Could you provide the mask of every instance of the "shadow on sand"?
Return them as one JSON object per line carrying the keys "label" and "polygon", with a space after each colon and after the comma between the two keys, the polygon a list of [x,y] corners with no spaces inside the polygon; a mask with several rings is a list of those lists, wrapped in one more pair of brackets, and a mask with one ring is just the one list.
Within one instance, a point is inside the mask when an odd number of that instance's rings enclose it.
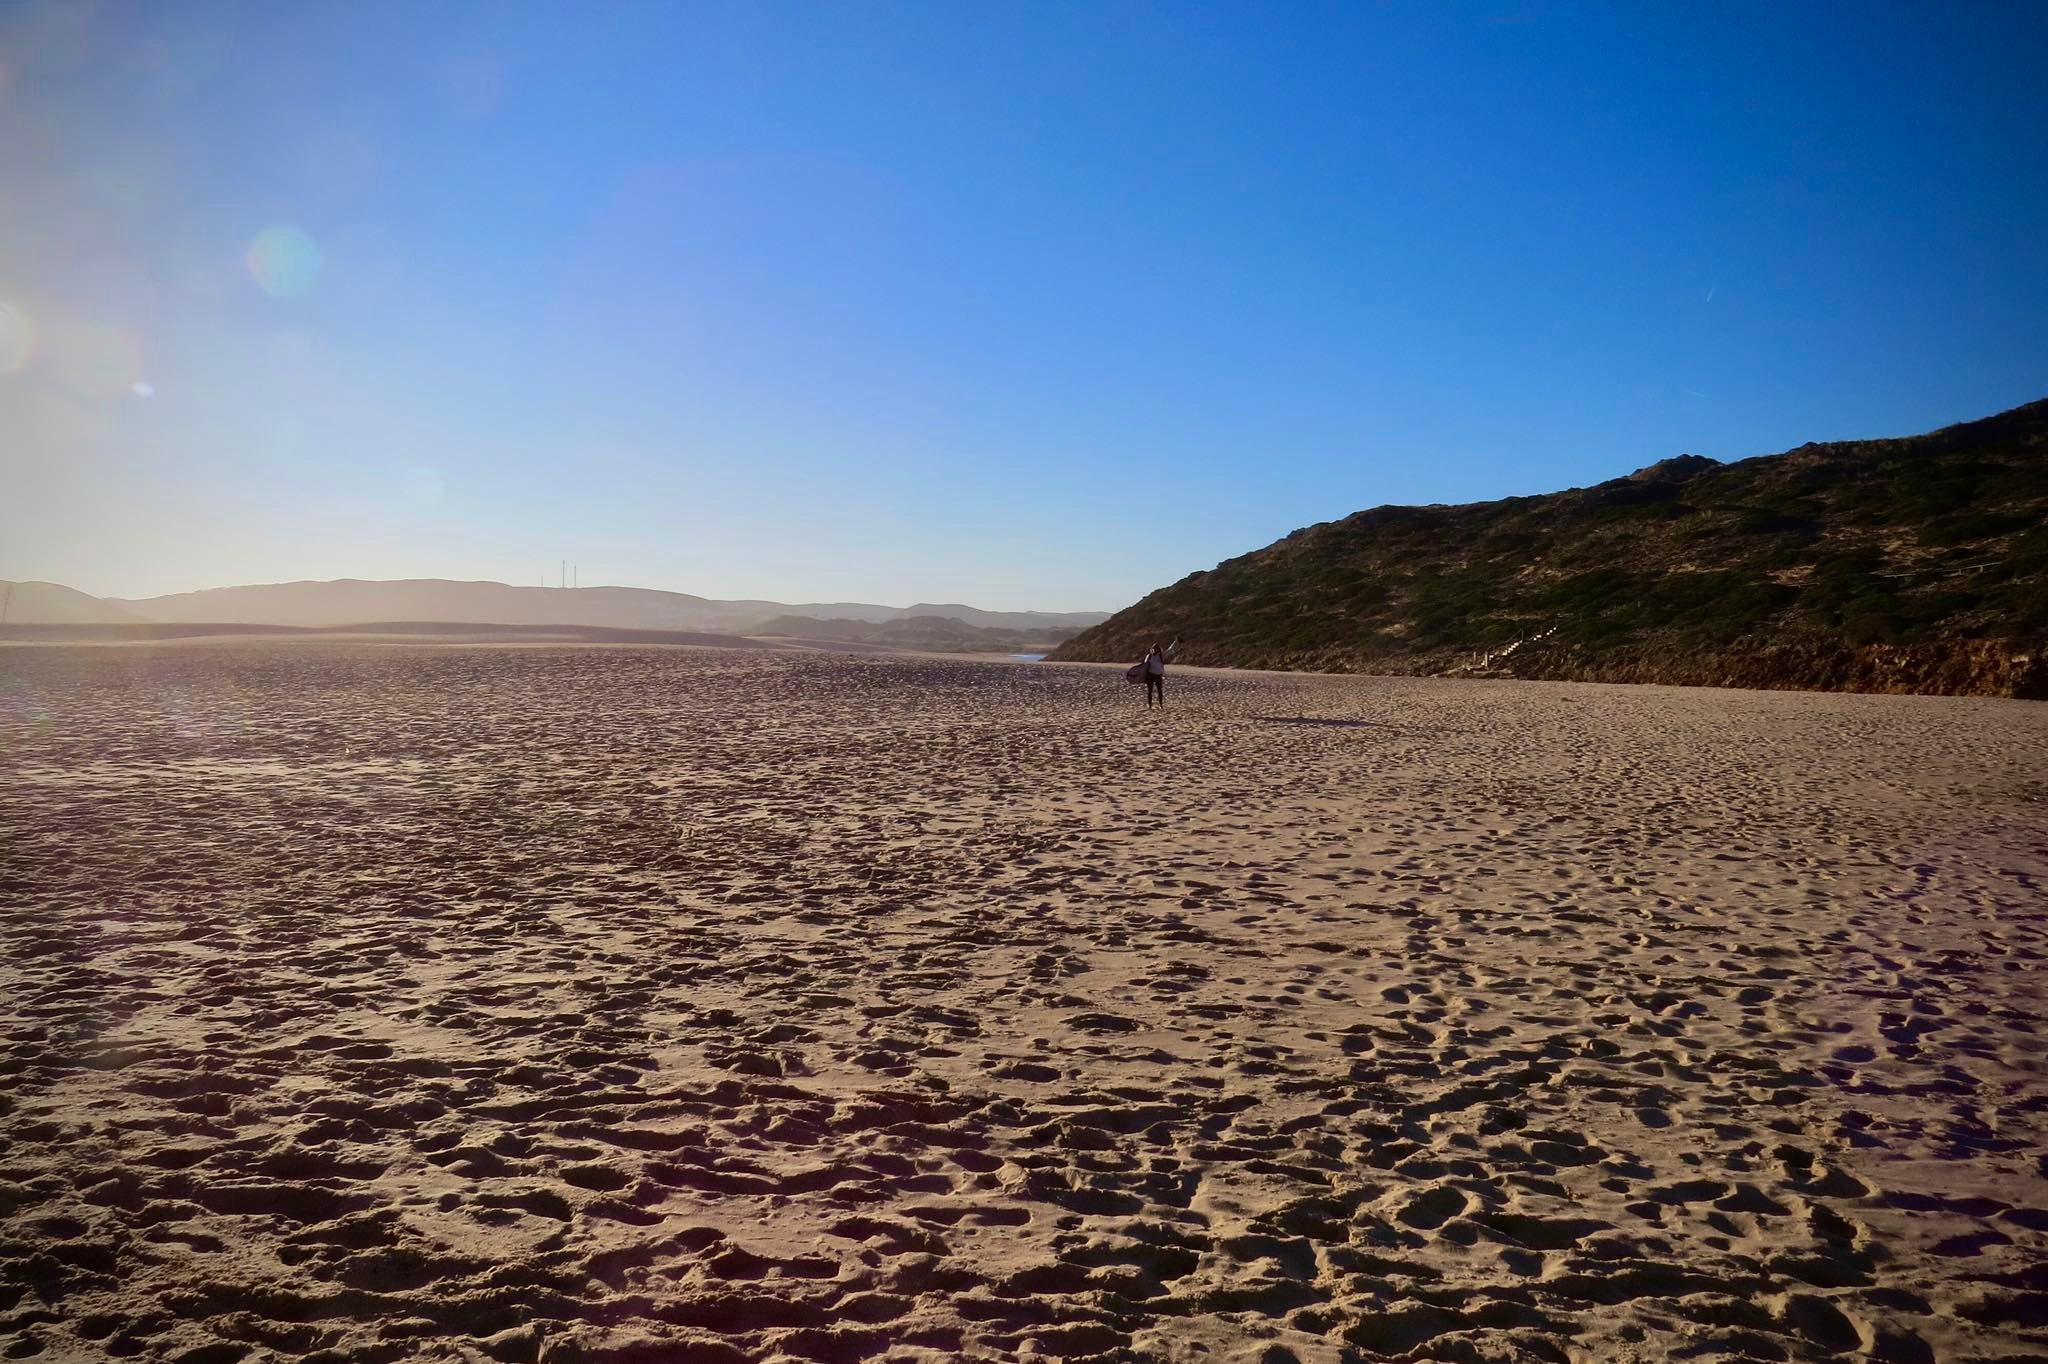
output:
{"label": "shadow on sand", "polygon": [[1279,724],[1343,728],[1365,728],[1396,729],[1397,727],[1386,723],[1352,719],[1256,715],[1249,718],[1261,722]]}

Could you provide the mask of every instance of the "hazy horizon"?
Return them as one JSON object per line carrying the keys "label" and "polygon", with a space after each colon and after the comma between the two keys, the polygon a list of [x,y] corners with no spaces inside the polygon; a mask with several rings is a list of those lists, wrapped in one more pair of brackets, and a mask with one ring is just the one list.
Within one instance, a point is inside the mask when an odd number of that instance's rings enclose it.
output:
{"label": "hazy horizon", "polygon": [[1109,610],[1301,527],[1382,503],[1463,503],[1592,483],[1684,451],[1737,460],[1815,441],[1915,434],[2048,394],[2048,99],[2030,64],[2048,36],[2048,10],[1565,8],[1539,3],[1303,9],[876,5],[836,11],[623,4],[599,12],[490,6],[108,7],[31,0],[0,21],[0,573],[124,599],[271,581],[432,578],[540,585],[566,556],[588,582],[765,601],[960,602],[991,610]]}
{"label": "hazy horizon", "polygon": [[[205,588],[179,589],[143,597],[114,594],[91,594],[110,601],[133,601],[246,588],[282,587],[352,582],[384,584],[426,582],[548,590],[588,591],[611,590],[654,591],[706,598],[707,594],[654,584],[601,582],[589,583],[571,582],[566,589],[558,582],[511,582],[504,579],[404,578],[373,578],[358,574],[326,579],[293,579],[268,582],[217,584]],[[926,597],[904,602],[873,602],[851,597],[768,598],[755,594],[738,594],[732,597],[707,598],[721,601],[761,601],[783,606],[853,604],[890,606],[899,609],[920,604],[966,606],[995,611],[1039,612],[1045,614],[1109,614],[1117,608],[1074,606],[981,608],[980,604],[939,597]]]}

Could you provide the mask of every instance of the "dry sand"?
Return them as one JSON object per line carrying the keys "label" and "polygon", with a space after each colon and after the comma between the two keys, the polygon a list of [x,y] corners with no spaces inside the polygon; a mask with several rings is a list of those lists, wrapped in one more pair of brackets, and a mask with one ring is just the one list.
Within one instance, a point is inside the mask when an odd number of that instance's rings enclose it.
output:
{"label": "dry sand", "polygon": [[2048,1355],[2048,1116],[2041,973],[2048,937],[2048,706],[2011,702],[1174,672],[1171,712],[1147,715],[1113,669],[647,649],[364,648],[324,644],[0,649],[0,1356],[53,1359],[632,1360],[1067,1358],[1190,1360],[2038,1359]]}

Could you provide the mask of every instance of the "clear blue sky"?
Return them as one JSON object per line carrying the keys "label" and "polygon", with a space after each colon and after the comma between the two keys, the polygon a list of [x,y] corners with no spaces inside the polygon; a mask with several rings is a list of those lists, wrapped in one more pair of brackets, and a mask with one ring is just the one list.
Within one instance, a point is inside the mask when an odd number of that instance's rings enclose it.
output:
{"label": "clear blue sky", "polygon": [[302,577],[453,576],[535,582],[566,555],[583,578],[730,596],[1107,609],[1309,523],[1384,502],[1465,501],[1594,482],[1683,450],[1736,459],[1817,439],[1911,433],[2048,395],[2048,4],[1433,4],[41,4],[0,7],[0,577],[52,579],[113,596]]}

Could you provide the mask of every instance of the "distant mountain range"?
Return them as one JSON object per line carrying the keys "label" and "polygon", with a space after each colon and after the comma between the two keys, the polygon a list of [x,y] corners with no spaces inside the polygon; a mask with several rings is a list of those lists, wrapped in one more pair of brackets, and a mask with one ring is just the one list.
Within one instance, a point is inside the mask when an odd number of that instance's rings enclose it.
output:
{"label": "distant mountain range", "polygon": [[1080,631],[1080,626],[1064,625],[1031,628],[974,626],[952,617],[920,614],[877,623],[850,619],[823,619],[795,616],[777,617],[752,633],[760,637],[812,644],[859,644],[876,648],[933,652],[1018,652],[1047,653]]}
{"label": "distant mountain range", "polygon": [[4,620],[19,624],[141,623],[175,624],[201,623],[325,627],[375,622],[579,626],[618,629],[754,634],[779,616],[873,623],[938,617],[978,629],[1029,635],[1034,638],[1060,637],[1105,619],[1104,612],[987,611],[965,605],[924,603],[902,608],[860,603],[787,604],[768,601],[710,599],[687,594],[631,587],[547,588],[432,579],[383,581],[343,579],[229,587],[132,600],[95,598],[52,583],[0,584],[0,590],[14,589]]}
{"label": "distant mountain range", "polygon": [[34,580],[20,581],[0,580],[0,624],[59,624],[64,625],[137,624],[144,618],[119,606],[59,584]]}
{"label": "distant mountain range", "polygon": [[1055,660],[1131,661],[1155,641],[1183,638],[1182,662],[1260,668],[2048,697],[2048,400],[1913,438],[1818,444],[1729,464],[1683,455],[1589,488],[1458,506],[1384,506],[1315,526],[1162,588],[1061,646]]}

